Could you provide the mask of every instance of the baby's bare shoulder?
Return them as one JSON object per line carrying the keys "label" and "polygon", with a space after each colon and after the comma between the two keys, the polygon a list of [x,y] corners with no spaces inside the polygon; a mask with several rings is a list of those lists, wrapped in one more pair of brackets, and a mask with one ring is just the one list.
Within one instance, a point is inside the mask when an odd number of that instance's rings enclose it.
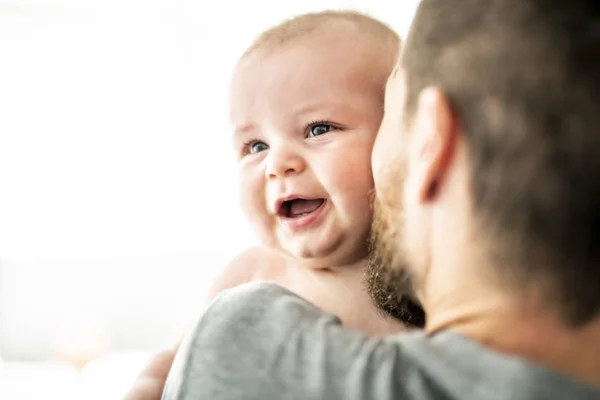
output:
{"label": "baby's bare shoulder", "polygon": [[209,290],[208,300],[210,301],[221,291],[246,283],[256,280],[275,280],[277,276],[277,271],[283,269],[283,265],[285,258],[276,251],[263,246],[254,246],[245,250],[232,259],[229,263],[217,277]]}

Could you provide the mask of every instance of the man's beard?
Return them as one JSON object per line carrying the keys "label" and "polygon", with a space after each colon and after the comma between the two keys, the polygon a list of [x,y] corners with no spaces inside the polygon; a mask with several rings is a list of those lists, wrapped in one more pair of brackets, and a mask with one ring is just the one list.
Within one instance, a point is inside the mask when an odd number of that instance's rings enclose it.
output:
{"label": "man's beard", "polygon": [[[416,299],[414,292],[414,278],[407,267],[407,260],[406,253],[401,246],[401,241],[404,228],[403,218],[401,210],[391,206],[388,202],[383,201],[378,197],[374,197],[374,212],[369,251],[369,258],[367,268],[367,289],[375,305],[389,315],[404,322],[408,325],[421,328],[425,326],[425,315],[424,311]],[[400,200],[402,191],[400,187],[399,190],[392,190],[393,199]],[[392,182],[402,185],[401,175],[397,173]]]}

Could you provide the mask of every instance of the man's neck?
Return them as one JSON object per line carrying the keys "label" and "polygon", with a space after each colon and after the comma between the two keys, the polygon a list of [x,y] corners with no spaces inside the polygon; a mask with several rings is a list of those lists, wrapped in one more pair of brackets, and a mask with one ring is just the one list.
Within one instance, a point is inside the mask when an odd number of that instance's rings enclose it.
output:
{"label": "man's neck", "polygon": [[[525,295],[520,302],[511,301],[501,292],[488,287],[479,293],[475,290],[471,290],[471,301],[466,297],[449,301],[434,301],[427,304],[427,330],[431,335],[444,330],[455,331],[495,351],[523,358],[535,364],[544,366],[584,383],[600,388],[600,316],[581,328],[570,328],[563,323],[555,312],[535,301],[528,301]],[[471,285],[477,285],[472,280]]]}

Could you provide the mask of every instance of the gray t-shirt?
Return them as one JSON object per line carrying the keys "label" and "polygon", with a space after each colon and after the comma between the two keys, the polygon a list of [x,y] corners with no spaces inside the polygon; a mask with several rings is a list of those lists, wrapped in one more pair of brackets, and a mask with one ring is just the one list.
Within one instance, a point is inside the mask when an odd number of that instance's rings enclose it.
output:
{"label": "gray t-shirt", "polygon": [[163,400],[205,400],[247,399],[256,400],[286,399],[365,400],[436,399],[512,399],[516,400],[581,399],[600,399],[600,392],[546,369],[531,364],[521,359],[493,352],[455,333],[447,332],[429,337],[420,332],[399,334],[386,339],[372,338],[344,329],[337,318],[322,311],[284,288],[268,283],[250,283],[221,294],[203,316],[183,344],[175,360],[163,394]]}

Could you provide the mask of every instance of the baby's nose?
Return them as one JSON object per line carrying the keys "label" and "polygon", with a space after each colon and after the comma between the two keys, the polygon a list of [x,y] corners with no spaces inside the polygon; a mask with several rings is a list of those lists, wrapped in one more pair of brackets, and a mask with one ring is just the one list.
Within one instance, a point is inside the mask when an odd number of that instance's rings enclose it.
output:
{"label": "baby's nose", "polygon": [[302,157],[293,151],[282,149],[276,149],[270,148],[266,161],[266,167],[265,171],[267,178],[271,179],[284,177],[293,174],[301,173],[305,167],[305,162]]}

